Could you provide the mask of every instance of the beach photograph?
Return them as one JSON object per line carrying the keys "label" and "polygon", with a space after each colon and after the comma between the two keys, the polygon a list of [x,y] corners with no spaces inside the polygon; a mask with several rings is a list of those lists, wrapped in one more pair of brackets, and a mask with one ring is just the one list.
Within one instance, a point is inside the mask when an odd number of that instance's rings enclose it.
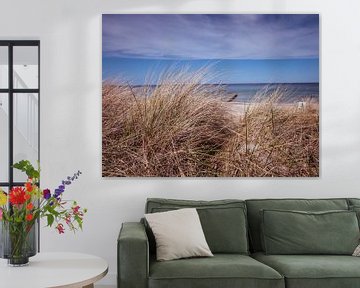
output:
{"label": "beach photograph", "polygon": [[319,14],[103,14],[102,19],[102,177],[319,177],[319,21]]}

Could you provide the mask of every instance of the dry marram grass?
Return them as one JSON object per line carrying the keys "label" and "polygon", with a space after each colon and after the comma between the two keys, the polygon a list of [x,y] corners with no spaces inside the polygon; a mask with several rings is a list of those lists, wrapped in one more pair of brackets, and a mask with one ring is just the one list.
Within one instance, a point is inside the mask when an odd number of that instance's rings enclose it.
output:
{"label": "dry marram grass", "polygon": [[259,95],[259,100],[247,105],[244,113],[234,113],[240,105],[222,101],[226,95],[222,95],[223,91],[219,86],[202,84],[203,71],[192,73],[171,73],[163,75],[157,86],[134,87],[130,85],[120,85],[108,82],[103,82],[103,161],[103,177],[124,176],[182,176],[199,177],[203,176],[244,177],[313,177],[319,175],[319,123],[318,104],[310,101],[300,110],[293,105],[285,105],[278,103],[282,93],[279,89],[267,96]]}

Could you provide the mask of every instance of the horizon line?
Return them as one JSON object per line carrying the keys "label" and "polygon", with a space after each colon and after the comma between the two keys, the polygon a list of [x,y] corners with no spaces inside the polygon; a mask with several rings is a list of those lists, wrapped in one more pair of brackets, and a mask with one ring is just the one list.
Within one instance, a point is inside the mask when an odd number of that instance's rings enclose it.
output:
{"label": "horizon line", "polygon": [[[292,84],[320,84],[320,82],[260,82],[262,83],[258,82],[246,82],[241,83],[202,83],[199,85],[273,85]],[[136,84],[124,84],[118,83],[118,86],[119,85],[141,86],[153,86],[162,85],[160,84]],[[103,83],[107,81],[108,80],[104,80]],[[115,83],[112,85],[116,85],[117,83]]]}
{"label": "horizon line", "polygon": [[269,61],[292,60],[316,60],[316,59],[320,60],[320,55],[302,56],[301,57],[297,56],[287,57],[283,58],[279,57],[257,58],[193,58],[161,57],[139,56],[140,55],[134,56],[123,56],[112,54],[113,55],[108,55],[115,52],[106,52],[102,51],[102,58],[106,58],[127,59],[145,61],[149,60],[152,61],[171,61],[175,62],[196,61],[218,61],[216,62],[225,61]]}

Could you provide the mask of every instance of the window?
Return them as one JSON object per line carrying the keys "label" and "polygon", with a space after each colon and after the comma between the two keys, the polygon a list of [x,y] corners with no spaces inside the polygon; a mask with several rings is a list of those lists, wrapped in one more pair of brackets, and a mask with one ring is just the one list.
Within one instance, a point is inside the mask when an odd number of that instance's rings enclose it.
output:
{"label": "window", "polygon": [[25,176],[17,170],[12,168],[12,164],[24,159],[31,161],[34,166],[39,159],[40,152],[39,147],[39,133],[40,67],[40,41],[32,41],[28,40],[20,41],[8,41],[0,40],[0,185],[4,191],[8,191],[14,186],[22,186],[26,180]]}

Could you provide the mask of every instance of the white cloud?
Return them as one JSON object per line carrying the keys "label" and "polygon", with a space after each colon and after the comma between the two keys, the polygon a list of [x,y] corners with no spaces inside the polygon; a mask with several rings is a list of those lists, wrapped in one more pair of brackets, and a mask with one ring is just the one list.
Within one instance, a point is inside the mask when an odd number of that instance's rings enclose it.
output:
{"label": "white cloud", "polygon": [[272,59],[309,58],[318,57],[319,43],[319,36],[318,25],[316,16],[296,15],[269,16],[264,15],[126,15],[103,15],[103,51],[105,56],[166,59]]}

